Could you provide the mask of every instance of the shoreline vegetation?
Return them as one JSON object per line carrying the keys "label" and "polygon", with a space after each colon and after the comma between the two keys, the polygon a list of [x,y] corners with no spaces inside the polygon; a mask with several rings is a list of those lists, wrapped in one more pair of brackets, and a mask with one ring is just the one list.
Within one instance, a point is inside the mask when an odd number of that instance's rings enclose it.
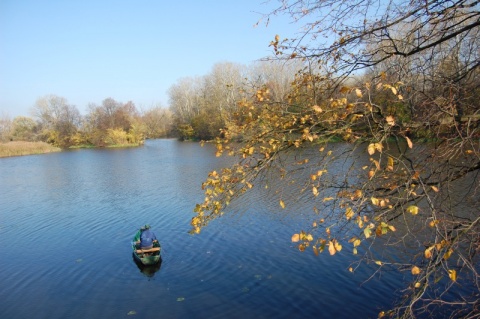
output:
{"label": "shoreline vegetation", "polygon": [[[0,143],[0,158],[23,156],[31,155],[46,154],[56,152],[60,152],[66,150],[55,146],[54,146],[45,142],[12,141],[11,141],[6,143]],[[117,148],[137,147],[143,145],[143,143],[139,143],[135,144],[127,144],[109,145],[101,148]],[[78,145],[67,149],[100,148],[92,145]]]}
{"label": "shoreline vegetation", "polygon": [[16,141],[13,141],[5,143],[0,143],[0,158],[7,157],[12,157],[29,155],[44,154],[48,153],[59,152],[63,150],[58,147],[53,146],[45,142],[38,142]]}

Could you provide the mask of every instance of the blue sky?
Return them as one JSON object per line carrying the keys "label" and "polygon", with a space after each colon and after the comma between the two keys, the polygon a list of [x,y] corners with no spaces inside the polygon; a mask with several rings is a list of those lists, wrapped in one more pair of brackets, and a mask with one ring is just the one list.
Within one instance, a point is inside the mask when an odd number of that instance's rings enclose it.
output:
{"label": "blue sky", "polygon": [[155,105],[168,106],[168,89],[182,77],[207,75],[215,63],[226,61],[247,64],[272,54],[268,45],[277,33],[283,38],[294,34],[296,26],[289,24],[286,18],[277,17],[267,27],[262,23],[254,28],[255,23],[278,2],[273,0],[265,5],[263,0],[221,1],[205,0],[201,1],[121,0],[84,0],[80,1],[58,0],[1,0],[0,5],[0,113],[14,117],[20,115],[30,116],[30,110],[38,98],[51,94],[64,97],[85,115],[88,103],[100,104],[104,98],[110,97],[121,102],[133,101],[138,108],[147,109]]}

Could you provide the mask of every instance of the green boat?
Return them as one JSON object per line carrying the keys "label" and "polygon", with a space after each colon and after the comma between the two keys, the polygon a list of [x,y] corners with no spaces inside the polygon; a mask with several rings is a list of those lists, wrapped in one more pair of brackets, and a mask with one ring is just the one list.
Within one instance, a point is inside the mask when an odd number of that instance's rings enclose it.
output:
{"label": "green boat", "polygon": [[153,265],[158,264],[161,259],[161,246],[159,242],[155,241],[153,244],[153,248],[149,249],[143,250],[137,247],[137,245],[135,242],[135,236],[133,242],[132,240],[132,245],[133,255],[135,259],[136,260],[140,263],[147,266],[149,265]]}

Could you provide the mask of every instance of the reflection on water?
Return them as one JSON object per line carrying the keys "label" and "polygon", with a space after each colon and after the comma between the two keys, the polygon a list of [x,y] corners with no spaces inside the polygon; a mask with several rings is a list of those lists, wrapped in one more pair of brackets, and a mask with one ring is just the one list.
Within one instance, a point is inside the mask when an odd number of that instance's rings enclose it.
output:
{"label": "reflection on water", "polygon": [[150,278],[154,277],[156,273],[160,270],[162,262],[162,258],[157,264],[153,265],[147,265],[149,266],[144,265],[141,263],[135,258],[133,253],[132,252],[132,257],[133,261],[136,265],[141,273],[147,277]]}

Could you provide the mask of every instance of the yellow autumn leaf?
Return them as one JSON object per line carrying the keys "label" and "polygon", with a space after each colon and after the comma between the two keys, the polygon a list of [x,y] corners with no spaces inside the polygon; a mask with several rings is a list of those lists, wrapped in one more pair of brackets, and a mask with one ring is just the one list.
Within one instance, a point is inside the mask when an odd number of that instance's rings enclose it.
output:
{"label": "yellow autumn leaf", "polygon": [[369,180],[370,179],[371,179],[375,176],[375,172],[372,170],[371,169],[368,173]]}
{"label": "yellow autumn leaf", "polygon": [[319,177],[323,175],[323,174],[327,172],[326,170],[318,170],[316,174],[318,175],[316,176],[320,176]]}
{"label": "yellow autumn leaf", "polygon": [[279,203],[282,208],[285,208],[285,202],[284,204],[283,200],[279,200],[281,201]]}
{"label": "yellow autumn leaf", "polygon": [[332,241],[334,242],[334,247],[336,250],[336,251],[340,252],[342,249],[342,245],[336,240]]}
{"label": "yellow autumn leaf", "polygon": [[298,242],[300,239],[300,234],[295,234],[291,237],[291,241],[294,242]]}
{"label": "yellow autumn leaf", "polygon": [[439,189],[435,186],[431,186],[431,189],[435,192],[439,192]]}
{"label": "yellow autumn leaf", "polygon": [[361,240],[359,239],[355,239],[353,242],[354,247],[356,247],[360,245],[361,244]]}
{"label": "yellow autumn leaf", "polygon": [[349,206],[346,210],[345,217],[346,215],[347,220],[349,220],[354,216],[354,212]]}
{"label": "yellow autumn leaf", "polygon": [[360,98],[363,96],[362,91],[361,90],[357,88],[355,91],[357,97]]}
{"label": "yellow autumn leaf", "polygon": [[323,202],[330,201],[334,199],[333,197],[327,197],[323,199]]}
{"label": "yellow autumn leaf", "polygon": [[373,197],[371,197],[371,201],[373,205],[378,206],[380,202],[381,201],[377,198]]}
{"label": "yellow autumn leaf", "polygon": [[420,282],[416,282],[414,286],[415,288],[419,288],[421,285],[421,283]]}
{"label": "yellow autumn leaf", "polygon": [[358,254],[358,252],[357,248],[353,248],[352,252],[353,252],[354,255]]}
{"label": "yellow autumn leaf", "polygon": [[349,271],[352,272],[354,271],[352,267],[349,267]]}
{"label": "yellow autumn leaf", "polygon": [[314,196],[318,196],[318,191],[317,187],[314,186],[312,189],[313,194]]}
{"label": "yellow autumn leaf", "polygon": [[308,241],[313,241],[313,236],[311,234],[307,234],[309,235],[306,235],[305,239]]}
{"label": "yellow autumn leaf", "polygon": [[387,124],[391,126],[394,126],[395,125],[395,121],[393,116],[387,116],[386,119]]}
{"label": "yellow autumn leaf", "polygon": [[349,92],[350,90],[350,88],[349,87],[345,87],[345,86],[341,88],[340,91],[341,94],[345,94]]}
{"label": "yellow autumn leaf", "polygon": [[420,274],[421,271],[419,267],[415,266],[413,268],[412,266],[411,272],[413,275],[417,275]]}
{"label": "yellow autumn leaf", "polygon": [[440,222],[437,220],[433,220],[429,222],[429,226],[433,228],[434,227]]}
{"label": "yellow autumn leaf", "polygon": [[320,106],[316,105],[315,105],[312,107],[313,109],[316,113],[320,113],[323,112],[322,108]]}
{"label": "yellow autumn leaf", "polygon": [[412,205],[408,207],[407,208],[407,212],[411,213],[413,215],[417,215],[419,211],[419,208],[416,206]]}
{"label": "yellow autumn leaf", "polygon": [[424,254],[425,258],[430,259],[432,256],[432,251],[435,246],[432,246],[428,248],[424,251]]}
{"label": "yellow autumn leaf", "polygon": [[356,223],[358,224],[359,228],[363,228],[364,224],[360,216],[357,216]]}
{"label": "yellow autumn leaf", "polygon": [[366,238],[369,238],[371,235],[371,229],[369,228],[365,228],[364,230],[364,234]]}
{"label": "yellow autumn leaf", "polygon": [[332,241],[329,241],[329,248],[328,248],[330,255],[334,255],[336,252],[336,250]]}
{"label": "yellow autumn leaf", "polygon": [[456,281],[457,277],[457,275],[456,270],[448,270],[448,272],[449,276],[452,281]]}
{"label": "yellow autumn leaf", "polygon": [[388,160],[387,170],[393,171],[394,167],[394,159],[390,156],[389,155]]}
{"label": "yellow autumn leaf", "polygon": [[391,90],[394,95],[397,95],[397,91],[395,87],[391,86],[393,87],[390,87]]}
{"label": "yellow autumn leaf", "polygon": [[408,147],[411,149],[413,146],[413,144],[411,140],[407,137],[405,137],[405,138],[407,142]]}
{"label": "yellow autumn leaf", "polygon": [[354,194],[354,195],[356,199],[361,198],[363,194],[362,190],[356,190]]}
{"label": "yellow autumn leaf", "polygon": [[375,145],[374,143],[370,143],[368,146],[367,150],[369,155],[373,155],[375,152]]}
{"label": "yellow autumn leaf", "polygon": [[452,251],[454,250],[450,249],[444,254],[443,259],[446,260],[450,258],[452,253],[454,252]]}
{"label": "yellow autumn leaf", "polygon": [[378,261],[375,261],[376,264],[380,266],[384,265],[383,264],[382,262],[377,260]]}
{"label": "yellow autumn leaf", "polygon": [[383,147],[384,146],[380,143],[374,143],[374,146],[375,150],[376,150],[381,153],[382,153]]}

